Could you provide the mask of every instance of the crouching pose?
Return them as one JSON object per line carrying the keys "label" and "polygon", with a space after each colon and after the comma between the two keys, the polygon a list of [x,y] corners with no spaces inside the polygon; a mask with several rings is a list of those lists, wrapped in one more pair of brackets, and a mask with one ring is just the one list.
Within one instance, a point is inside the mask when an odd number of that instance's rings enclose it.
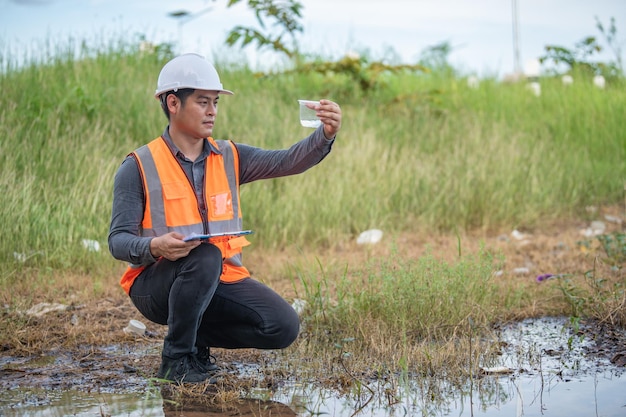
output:
{"label": "crouching pose", "polygon": [[[130,263],[121,280],[121,285],[140,313],[152,322],[169,326],[164,341],[158,377],[176,382],[201,382],[210,380],[218,368],[210,352],[210,347],[276,349],[285,348],[295,340],[299,331],[299,318],[293,308],[272,289],[252,278],[242,262],[242,248],[249,243],[244,236],[233,232],[243,231],[240,185],[258,180],[299,174],[322,161],[330,151],[342,122],[341,108],[330,100],[320,100],[315,109],[322,123],[312,134],[287,149],[271,150],[212,138],[220,96],[234,94],[223,87],[216,69],[200,55],[184,54],[169,61],[160,71],[155,94],[169,123],[160,136],[132,152],[121,163],[114,180],[112,215],[108,240],[110,252],[115,258]],[[226,236],[202,240],[186,240],[192,234],[218,234],[227,232]]]}

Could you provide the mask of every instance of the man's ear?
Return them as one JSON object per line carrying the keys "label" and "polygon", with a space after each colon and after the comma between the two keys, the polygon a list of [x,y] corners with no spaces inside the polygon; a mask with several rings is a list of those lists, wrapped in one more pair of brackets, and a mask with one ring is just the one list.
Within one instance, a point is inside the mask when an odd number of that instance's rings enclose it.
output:
{"label": "man's ear", "polygon": [[166,98],[166,102],[168,109],[171,114],[176,114],[179,106],[180,102],[179,98],[175,95],[173,94],[169,94]]}

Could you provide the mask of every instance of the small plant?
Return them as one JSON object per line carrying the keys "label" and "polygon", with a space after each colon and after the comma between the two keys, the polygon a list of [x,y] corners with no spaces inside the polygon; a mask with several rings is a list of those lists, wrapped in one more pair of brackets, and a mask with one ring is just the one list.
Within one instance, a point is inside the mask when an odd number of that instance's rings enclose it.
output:
{"label": "small plant", "polygon": [[346,75],[360,86],[361,91],[366,92],[380,86],[383,82],[385,74],[396,74],[404,71],[419,72],[428,72],[427,68],[421,65],[390,65],[380,61],[369,62],[365,57],[362,57],[357,54],[348,54],[336,61],[330,61],[306,63],[301,65],[293,71],[306,74],[309,73],[317,73],[326,76],[339,74]]}
{"label": "small plant", "polygon": [[596,17],[597,27],[605,39],[609,46],[616,53],[616,61],[606,62],[598,62],[592,59],[596,55],[603,51],[603,47],[595,36],[588,36],[576,43],[573,49],[568,48],[556,45],[545,45],[545,55],[538,59],[542,64],[547,61],[551,61],[556,65],[565,65],[569,68],[567,72],[579,72],[583,74],[594,75],[602,75],[606,77],[618,77],[622,76],[621,52],[619,47],[615,41],[617,35],[617,31],[614,18],[611,19],[611,25],[606,29]]}
{"label": "small plant", "polygon": [[[576,335],[580,334],[580,317],[570,317],[569,321],[569,325],[572,330],[567,342],[568,348],[570,351],[572,350]],[[579,337],[581,342],[584,336],[580,335]]]}
{"label": "small plant", "polygon": [[620,232],[615,232],[611,234],[605,234],[596,236],[600,243],[610,262],[619,267],[626,262],[626,233]]}
{"label": "small plant", "polygon": [[614,326],[626,326],[626,291],[624,279],[619,277],[615,280],[608,279],[600,272],[597,260],[592,270],[586,271],[583,275],[584,281],[580,282],[571,277],[558,280],[560,289],[571,309],[570,314],[573,325],[581,318],[590,318],[609,323]]}
{"label": "small plant", "polygon": [[570,307],[570,317],[580,317],[583,313],[585,309],[585,303],[588,297],[582,293],[581,287],[577,286],[573,279],[568,278],[557,281],[559,282],[559,288],[563,295],[567,303]]}
{"label": "small plant", "polygon": [[[271,48],[276,52],[283,53],[291,59],[297,54],[297,45],[295,39],[296,33],[304,31],[300,21],[301,16],[302,4],[294,0],[281,1],[269,0],[248,0],[248,6],[254,11],[261,30],[249,27],[237,26],[231,30],[226,40],[227,45],[232,46],[240,42],[242,48],[254,42],[257,42],[257,49]],[[275,35],[267,31],[266,25],[264,19],[274,20],[273,26],[281,28],[281,33]],[[242,1],[240,0],[228,0],[228,8]],[[291,37],[292,45],[287,44],[285,40],[286,37]]]}
{"label": "small plant", "polygon": [[596,17],[596,26],[603,36],[610,49],[612,50],[615,56],[616,62],[616,66],[619,71],[619,74],[623,74],[622,53],[620,44],[618,44],[617,39],[617,31],[614,17],[611,18],[609,26],[605,28],[601,21]]}

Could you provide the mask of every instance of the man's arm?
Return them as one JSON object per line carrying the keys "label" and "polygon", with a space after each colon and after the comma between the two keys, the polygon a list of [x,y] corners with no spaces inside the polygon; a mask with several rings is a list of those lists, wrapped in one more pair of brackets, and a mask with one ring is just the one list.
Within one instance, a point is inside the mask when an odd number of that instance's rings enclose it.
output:
{"label": "man's arm", "polygon": [[334,139],[327,140],[322,125],[306,138],[298,142],[287,149],[277,150],[267,150],[244,144],[236,144],[240,161],[240,183],[242,184],[262,179],[267,179],[299,174],[321,162],[331,150]]}
{"label": "man's arm", "polygon": [[117,172],[114,181],[112,212],[108,241],[110,252],[114,258],[138,265],[146,265],[156,261],[150,250],[151,237],[140,237],[139,230],[143,219],[144,207],[144,192],[141,177],[137,163],[133,157],[127,157],[122,163]]}

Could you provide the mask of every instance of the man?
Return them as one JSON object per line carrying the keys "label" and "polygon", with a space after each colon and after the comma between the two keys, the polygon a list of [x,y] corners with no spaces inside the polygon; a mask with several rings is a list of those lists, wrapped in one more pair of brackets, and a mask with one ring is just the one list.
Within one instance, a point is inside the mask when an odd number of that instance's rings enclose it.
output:
{"label": "man", "polygon": [[[210,353],[210,347],[276,349],[288,347],[299,334],[299,319],[293,308],[273,290],[253,279],[242,263],[242,248],[249,243],[244,236],[233,233],[242,230],[242,211],[240,205],[239,186],[252,181],[298,174],[316,165],[329,153],[342,121],[341,109],[336,103],[321,99],[315,110],[322,124],[309,136],[285,150],[268,150],[211,137],[216,118],[220,96],[234,94],[223,88],[216,69],[198,54],[184,54],[171,60],[160,71],[155,94],[168,120],[168,125],[162,135],[127,156],[115,175],[111,223],[108,241],[111,254],[116,258],[130,263],[120,282],[138,310],[150,321],[169,326],[163,345],[162,360],[157,376],[170,381],[195,383],[211,380],[217,368]],[[227,236],[203,241],[183,239],[193,234],[227,233]]]}

